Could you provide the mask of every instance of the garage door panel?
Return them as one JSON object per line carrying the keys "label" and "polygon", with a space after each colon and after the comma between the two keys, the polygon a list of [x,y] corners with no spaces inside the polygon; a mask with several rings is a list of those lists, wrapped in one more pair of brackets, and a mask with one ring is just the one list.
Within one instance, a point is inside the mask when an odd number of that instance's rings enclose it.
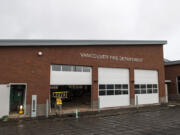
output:
{"label": "garage door panel", "polygon": [[92,83],[92,76],[91,78],[92,74],[91,73],[71,72],[51,72],[51,79],[50,84],[53,85],[80,85],[78,84],[85,85],[91,85]]}
{"label": "garage door panel", "polygon": [[155,70],[136,70],[134,71],[135,77],[135,84],[157,84],[158,82],[158,72]]}
{"label": "garage door panel", "polygon": [[50,83],[52,85],[91,85],[92,83],[92,71],[91,67],[81,66],[62,65],[51,65]]}
{"label": "garage door panel", "polygon": [[135,101],[138,95],[138,104],[154,104],[159,102],[159,94],[147,94],[143,95],[141,94],[137,94],[135,97]]}
{"label": "garage door panel", "polygon": [[155,70],[143,70],[137,69],[139,70],[134,70],[135,78],[134,76],[135,80],[135,99],[136,101],[138,97],[138,104],[150,104],[159,103],[159,98],[158,81],[158,72]]}
{"label": "garage door panel", "polygon": [[129,105],[129,100],[126,99],[129,99],[129,95],[119,95],[117,96],[101,96],[100,99],[100,108],[113,107],[121,106],[125,106]]}
{"label": "garage door panel", "polygon": [[116,84],[123,83],[128,84],[129,82],[129,70],[127,69],[111,68],[99,68],[98,73],[99,79],[99,83],[102,84]]}
{"label": "garage door panel", "polygon": [[98,74],[99,88],[99,92],[100,108],[111,107],[123,106],[127,106],[130,104],[129,97],[129,71],[128,69],[114,68],[98,68]]}
{"label": "garage door panel", "polygon": [[9,103],[10,91],[9,87],[6,86],[8,85],[0,85],[0,119],[2,116],[9,115]]}

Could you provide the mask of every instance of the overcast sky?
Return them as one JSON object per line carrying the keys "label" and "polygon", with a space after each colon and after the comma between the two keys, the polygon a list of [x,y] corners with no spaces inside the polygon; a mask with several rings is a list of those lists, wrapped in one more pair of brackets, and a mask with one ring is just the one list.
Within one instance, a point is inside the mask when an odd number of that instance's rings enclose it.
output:
{"label": "overcast sky", "polygon": [[164,46],[164,52],[165,58],[172,60],[180,59],[180,0],[0,0],[0,39],[17,39],[66,39],[106,39],[129,40],[168,40],[168,45]]}

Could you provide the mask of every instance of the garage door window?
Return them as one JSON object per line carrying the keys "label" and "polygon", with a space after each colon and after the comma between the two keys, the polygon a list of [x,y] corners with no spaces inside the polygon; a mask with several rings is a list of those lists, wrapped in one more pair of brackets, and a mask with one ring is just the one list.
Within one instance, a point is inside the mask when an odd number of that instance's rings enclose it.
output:
{"label": "garage door window", "polygon": [[64,65],[52,65],[52,71],[59,71],[64,72],[62,71],[71,72],[90,72],[90,70],[91,72],[90,67],[82,66],[78,66]]}
{"label": "garage door window", "polygon": [[100,84],[99,87],[99,96],[105,96],[108,95],[106,96],[111,95],[127,95],[128,93],[128,84]]}
{"label": "garage door window", "polygon": [[147,94],[158,93],[158,84],[135,84],[134,89],[135,87],[135,94]]}

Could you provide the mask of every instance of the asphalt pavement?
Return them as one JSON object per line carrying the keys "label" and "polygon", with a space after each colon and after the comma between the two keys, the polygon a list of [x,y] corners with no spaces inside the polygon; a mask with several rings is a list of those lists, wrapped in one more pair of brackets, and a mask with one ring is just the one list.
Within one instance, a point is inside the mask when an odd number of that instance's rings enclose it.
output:
{"label": "asphalt pavement", "polygon": [[20,120],[16,121],[0,122],[0,135],[98,135],[102,134],[107,135],[180,135],[180,106],[174,107],[164,107],[162,110],[161,107],[154,109],[146,111],[137,111],[121,114],[116,113],[116,115],[100,115],[87,117],[83,116],[78,119],[72,118],[55,118],[36,120]]}

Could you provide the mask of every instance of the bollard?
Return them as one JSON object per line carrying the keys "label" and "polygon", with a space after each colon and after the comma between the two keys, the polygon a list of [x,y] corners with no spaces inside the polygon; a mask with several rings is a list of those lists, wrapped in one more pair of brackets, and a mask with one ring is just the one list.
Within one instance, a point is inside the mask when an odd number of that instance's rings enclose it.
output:
{"label": "bollard", "polygon": [[78,109],[75,110],[75,115],[76,119],[80,118],[78,116]]}
{"label": "bollard", "polygon": [[46,103],[46,118],[48,118],[49,107],[48,100],[47,98]]}
{"label": "bollard", "polygon": [[138,96],[136,94],[136,108],[138,109],[139,108],[138,101]]}

